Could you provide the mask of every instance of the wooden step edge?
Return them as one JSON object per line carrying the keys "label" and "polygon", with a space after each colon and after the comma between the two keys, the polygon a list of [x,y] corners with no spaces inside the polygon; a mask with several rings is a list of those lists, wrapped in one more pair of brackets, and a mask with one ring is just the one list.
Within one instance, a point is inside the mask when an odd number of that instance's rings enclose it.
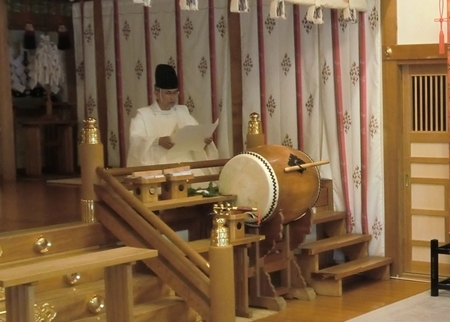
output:
{"label": "wooden step edge", "polygon": [[[177,297],[165,297],[150,302],[134,305],[133,312],[134,317],[136,321],[154,321],[156,315],[163,310],[167,310],[175,312],[171,314],[181,314],[185,313],[187,316],[178,316],[179,320],[176,321],[181,321],[185,319],[190,315],[192,315],[191,309],[187,305],[181,298]],[[91,317],[82,318],[72,322],[81,322],[102,321],[106,321],[106,313],[101,313]],[[163,321],[171,321],[170,319]],[[165,316],[170,315],[168,314],[164,314]],[[195,321],[191,318],[190,320]]]}
{"label": "wooden step edge", "polygon": [[[251,243],[258,242],[265,239],[265,235],[245,234],[243,237],[235,239],[229,241],[230,245],[235,246],[250,245]],[[205,238],[207,239],[202,239],[198,240],[190,241],[188,243],[195,251],[201,254],[202,253],[206,253],[208,252],[211,245],[211,239],[209,238]]]}
{"label": "wooden step edge", "polygon": [[324,252],[360,243],[367,242],[371,240],[371,235],[359,234],[345,234],[343,235],[335,236],[318,240],[305,243],[299,246],[301,253],[307,255],[313,255]]}
{"label": "wooden step edge", "polygon": [[377,268],[391,264],[393,261],[393,259],[389,257],[370,256],[351,261],[345,263],[322,269],[316,272],[312,272],[311,275],[313,278],[322,279],[332,279],[337,280],[342,279],[349,276],[354,275],[371,270]]}
{"label": "wooden step edge", "polygon": [[39,261],[14,267],[5,268],[0,270],[0,287],[8,287],[36,282],[45,279],[70,274],[77,271],[93,269],[101,267],[106,267],[134,262],[140,260],[158,256],[157,250],[124,246],[122,247],[96,250],[91,252],[78,254],[62,258],[53,258],[45,259],[44,257]]}
{"label": "wooden step edge", "polygon": [[342,220],[346,220],[347,216],[346,212],[336,211],[319,211],[315,213],[314,213],[312,217],[312,224],[320,224],[333,221]]}

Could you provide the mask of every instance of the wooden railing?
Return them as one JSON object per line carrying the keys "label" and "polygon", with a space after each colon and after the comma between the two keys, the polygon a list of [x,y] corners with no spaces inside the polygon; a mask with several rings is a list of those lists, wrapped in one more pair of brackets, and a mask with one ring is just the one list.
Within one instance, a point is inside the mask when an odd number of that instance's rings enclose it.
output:
{"label": "wooden railing", "polygon": [[[146,171],[156,169],[170,168],[176,166],[189,165],[192,169],[223,166],[227,160],[215,160],[198,162],[173,164],[171,165],[108,169],[97,167],[96,173],[103,183],[94,186],[95,193],[102,202],[96,202],[94,211],[97,220],[128,246],[158,249],[158,257],[142,261],[152,270],[196,311],[207,321],[210,321],[211,310],[209,264],[205,259],[144,204],[135,197],[118,178],[128,175],[136,171]],[[202,182],[218,179],[218,175],[197,177],[196,182]]]}

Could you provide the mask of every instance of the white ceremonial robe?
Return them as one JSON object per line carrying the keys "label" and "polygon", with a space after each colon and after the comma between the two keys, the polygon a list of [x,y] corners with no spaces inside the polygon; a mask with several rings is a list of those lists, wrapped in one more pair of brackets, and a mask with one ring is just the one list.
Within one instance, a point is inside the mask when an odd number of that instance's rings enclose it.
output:
{"label": "white ceremonial robe", "polygon": [[[131,119],[130,128],[130,141],[127,158],[127,167],[162,164],[181,162],[200,161],[218,159],[218,150],[213,142],[205,147],[204,151],[189,151],[186,153],[168,153],[168,150],[158,145],[158,138],[166,136],[171,136],[176,130],[188,125],[196,125],[199,123],[190,114],[186,106],[182,105],[176,105],[169,110],[161,110],[157,102],[152,105],[138,109],[135,117]],[[210,174],[217,173],[214,168],[204,168],[202,174]],[[198,170],[193,173],[199,175]]]}

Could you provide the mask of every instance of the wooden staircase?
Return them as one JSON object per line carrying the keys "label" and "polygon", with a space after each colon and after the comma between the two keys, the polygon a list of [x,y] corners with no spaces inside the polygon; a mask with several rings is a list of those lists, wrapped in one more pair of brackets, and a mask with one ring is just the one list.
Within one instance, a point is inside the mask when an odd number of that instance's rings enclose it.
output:
{"label": "wooden staircase", "polygon": [[[10,288],[10,293],[5,292],[6,288],[0,288],[0,322],[6,321],[6,310],[17,311],[11,321],[25,322],[30,320],[55,322],[78,321],[107,321],[106,312],[108,293],[105,289],[110,272],[104,267],[121,262],[117,254],[124,248],[123,263],[128,262],[132,255],[132,248],[125,248],[102,224],[92,224],[72,223],[3,234],[0,238],[0,278],[4,286]],[[197,320],[197,314],[182,300],[146,266],[140,261],[131,261],[131,280],[128,289],[131,295],[133,321],[173,321],[192,322]],[[115,301],[121,301],[121,297],[128,298],[128,294],[113,289]],[[124,283],[124,277],[118,278],[114,273],[110,280],[120,280],[119,284]],[[5,293],[14,295],[10,301],[5,301]],[[116,318],[108,321],[120,321]],[[26,297],[30,298],[28,306]],[[21,301],[19,305],[13,301]],[[25,313],[26,307],[31,308]],[[142,251],[154,251],[142,249]]]}
{"label": "wooden staircase", "polygon": [[[306,282],[320,295],[337,296],[342,296],[342,286],[344,281],[362,275],[376,279],[389,279],[389,265],[393,262],[392,258],[368,255],[368,244],[372,238],[370,235],[346,233],[346,213],[333,211],[333,193],[331,180],[322,180],[320,196],[316,204],[316,211],[312,217],[312,223],[316,226],[317,240],[303,243],[297,252],[297,259]],[[338,248],[345,256],[345,261],[341,263],[336,263],[333,258],[333,254]]]}

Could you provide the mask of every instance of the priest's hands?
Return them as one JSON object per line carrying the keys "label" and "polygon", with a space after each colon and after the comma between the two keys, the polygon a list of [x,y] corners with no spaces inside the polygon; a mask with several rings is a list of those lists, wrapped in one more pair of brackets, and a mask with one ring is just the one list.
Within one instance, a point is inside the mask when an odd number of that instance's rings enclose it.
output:
{"label": "priest's hands", "polygon": [[204,141],[206,145],[209,145],[213,140],[213,138],[211,137],[207,137],[209,138],[205,138]]}
{"label": "priest's hands", "polygon": [[158,144],[162,147],[166,149],[171,149],[174,145],[174,144],[170,136],[163,136],[165,137],[160,137],[158,141]]}

